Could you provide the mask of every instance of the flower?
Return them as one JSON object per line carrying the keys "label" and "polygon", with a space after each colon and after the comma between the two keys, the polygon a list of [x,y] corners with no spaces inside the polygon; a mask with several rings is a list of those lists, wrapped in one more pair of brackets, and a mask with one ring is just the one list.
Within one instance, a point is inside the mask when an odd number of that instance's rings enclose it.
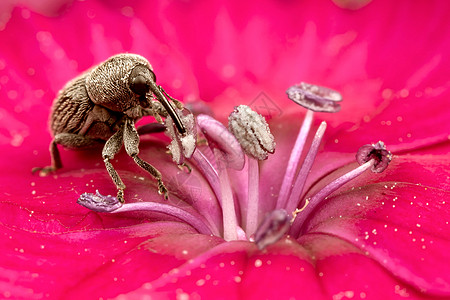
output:
{"label": "flower", "polygon": [[[255,298],[398,298],[408,296],[412,298],[448,297],[450,281],[446,256],[448,246],[449,151],[448,68],[449,31],[447,2],[373,1],[356,11],[344,9],[328,1],[279,2],[266,0],[256,4],[245,2],[172,2],[124,4],[120,1],[79,1],[49,10],[19,5],[10,11],[10,17],[1,27],[0,63],[0,96],[1,190],[0,231],[2,237],[0,267],[2,296],[16,298],[60,298],[139,297],[147,293],[157,298]],[[288,87],[303,80],[339,91],[343,95],[342,110],[336,114],[317,114],[311,127],[314,131],[324,119],[328,125],[314,163],[305,183],[305,192],[314,194],[336,178],[357,166],[355,155],[359,147],[382,140],[394,155],[391,164],[383,173],[366,172],[337,191],[310,215],[299,238],[284,238],[262,250],[249,241],[226,242],[220,237],[200,234],[190,225],[157,213],[133,212],[118,214],[92,212],[76,204],[76,199],[85,192],[115,193],[114,187],[101,161],[101,151],[61,151],[64,169],[48,177],[32,176],[29,170],[49,163],[47,147],[50,139],[45,121],[53,98],[65,82],[112,55],[124,51],[138,53],[149,59],[155,69],[158,82],[173,96],[186,102],[202,99],[206,100],[219,121],[224,121],[235,105],[245,104],[266,115],[276,142],[276,152],[260,165],[260,195],[268,209],[274,205],[303,114],[283,93]],[[150,162],[162,172],[170,193],[169,202],[194,214],[194,199],[214,198],[210,185],[195,168],[190,175],[176,166],[165,152],[169,139],[157,135],[141,138],[141,157]],[[126,153],[121,153],[113,163],[126,183],[126,201],[166,203],[156,191],[156,183],[137,168],[131,167]],[[238,198],[246,192],[246,184],[237,171],[229,178]]]}

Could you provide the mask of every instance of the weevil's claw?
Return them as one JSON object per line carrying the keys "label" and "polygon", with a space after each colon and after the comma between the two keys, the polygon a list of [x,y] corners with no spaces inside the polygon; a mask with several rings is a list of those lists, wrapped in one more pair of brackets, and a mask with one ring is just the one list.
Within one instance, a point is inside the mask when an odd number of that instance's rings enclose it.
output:
{"label": "weevil's claw", "polygon": [[34,167],[34,169],[33,167],[31,171],[32,173],[33,174],[34,174],[39,171],[43,169],[42,167]]}
{"label": "weevil's claw", "polygon": [[[123,189],[119,189],[117,193],[117,199],[119,202],[123,204],[125,202],[124,197],[124,193]],[[97,192],[98,194],[98,191]]]}
{"label": "weevil's claw", "polygon": [[208,146],[208,142],[206,138],[201,138],[197,139],[197,146]]}
{"label": "weevil's claw", "polygon": [[161,180],[158,180],[158,193],[161,195],[163,195],[165,200],[168,200],[168,191],[164,184]]}
{"label": "weevil's claw", "polygon": [[178,165],[178,167],[181,171],[182,170],[186,169],[188,174],[190,174],[192,171],[191,165],[190,167],[187,163],[183,163],[180,165]]}
{"label": "weevil's claw", "polygon": [[31,172],[34,174],[37,172],[39,172],[39,176],[41,177],[45,177],[49,175],[49,174],[54,172],[58,169],[52,166],[48,166],[46,167],[34,167]]}

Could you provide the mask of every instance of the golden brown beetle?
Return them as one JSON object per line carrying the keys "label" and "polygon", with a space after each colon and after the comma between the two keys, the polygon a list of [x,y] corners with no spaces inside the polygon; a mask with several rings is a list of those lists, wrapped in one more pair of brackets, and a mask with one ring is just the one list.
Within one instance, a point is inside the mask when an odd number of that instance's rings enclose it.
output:
{"label": "golden brown beetle", "polygon": [[107,170],[118,190],[118,199],[123,203],[123,192],[125,185],[110,162],[119,151],[123,143],[127,152],[139,166],[151,174],[158,182],[158,191],[167,198],[168,193],[158,170],[138,156],[139,152],[139,136],[134,123],[144,116],[153,115],[160,124],[162,121],[161,117],[170,117],[181,135],[187,132],[178,114],[166,96],[170,98],[179,110],[183,108],[182,104],[166,94],[162,87],[156,84],[156,79],[151,66],[144,57],[134,54],[120,54],[113,56],[67,83],[54,101],[50,118],[50,128],[54,137],[50,145],[51,166],[32,169],[43,176],[62,167],[62,163],[57,146],[58,144],[71,149],[78,149],[89,148],[100,144],[104,144],[102,155]]}

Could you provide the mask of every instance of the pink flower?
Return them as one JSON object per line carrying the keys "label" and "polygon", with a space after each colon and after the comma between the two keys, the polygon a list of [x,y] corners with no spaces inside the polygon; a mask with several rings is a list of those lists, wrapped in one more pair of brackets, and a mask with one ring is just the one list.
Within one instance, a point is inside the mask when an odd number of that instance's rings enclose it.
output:
{"label": "pink flower", "polygon": [[[2,237],[0,263],[0,292],[3,298],[142,298],[145,294],[157,298],[252,299],[270,298],[342,299],[349,298],[445,298],[450,296],[448,200],[450,185],[448,79],[450,39],[447,2],[374,1],[355,11],[342,8],[329,1],[267,2],[180,2],[152,4],[142,1],[131,6],[120,1],[77,1],[44,7],[6,3],[0,31],[0,117],[1,171],[0,233]],[[64,168],[48,178],[31,175],[31,168],[49,164],[47,118],[54,97],[63,84],[84,70],[119,52],[137,53],[149,59],[153,66],[159,83],[175,98],[188,102],[202,99],[208,102],[217,119],[224,122],[235,105],[246,104],[266,115],[277,145],[275,153],[260,165],[260,214],[274,210],[291,151],[305,112],[284,95],[288,87],[303,80],[336,89],[343,95],[342,110],[336,114],[316,113],[312,125],[313,132],[324,119],[328,125],[301,197],[305,199],[321,190],[334,179],[356,167],[355,154],[362,145],[383,141],[394,155],[391,164],[383,173],[366,172],[337,190],[308,215],[299,235],[286,236],[262,250],[247,240],[225,242],[222,236],[201,234],[192,226],[173,217],[153,212],[95,213],[77,204],[76,200],[84,192],[116,193],[98,151],[61,151]],[[143,157],[161,171],[171,196],[167,203],[157,194],[155,182],[132,164],[124,152],[113,162],[126,184],[126,201],[170,204],[196,215],[199,201],[216,198],[203,173],[197,168],[190,174],[180,171],[166,152],[167,138],[155,135],[142,137],[140,148]],[[245,168],[243,173],[231,171],[231,187],[237,200],[246,199]],[[239,215],[238,225],[242,225],[243,216]],[[311,145],[312,133],[306,144]]]}

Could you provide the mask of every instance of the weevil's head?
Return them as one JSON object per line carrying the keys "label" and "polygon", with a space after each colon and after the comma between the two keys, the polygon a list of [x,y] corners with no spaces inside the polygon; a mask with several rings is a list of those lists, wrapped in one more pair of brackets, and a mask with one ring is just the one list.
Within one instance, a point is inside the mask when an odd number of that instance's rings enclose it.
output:
{"label": "weevil's head", "polygon": [[162,90],[156,83],[156,77],[150,64],[144,57],[134,54],[119,54],[114,56],[92,69],[86,79],[86,86],[89,97],[95,103],[116,112],[124,112],[137,106],[148,107],[152,98],[152,93],[163,106],[169,115],[174,121],[180,133],[184,133],[185,129],[179,117],[171,104],[164,94]]}
{"label": "weevil's head", "polygon": [[151,88],[156,89],[156,77],[154,73],[151,69],[146,66],[142,65],[137,65],[139,66],[134,67],[130,73],[128,80],[128,86],[130,90],[134,93],[139,100],[139,104],[143,107],[147,107],[150,105],[149,101],[150,101],[148,96],[152,93]]}

